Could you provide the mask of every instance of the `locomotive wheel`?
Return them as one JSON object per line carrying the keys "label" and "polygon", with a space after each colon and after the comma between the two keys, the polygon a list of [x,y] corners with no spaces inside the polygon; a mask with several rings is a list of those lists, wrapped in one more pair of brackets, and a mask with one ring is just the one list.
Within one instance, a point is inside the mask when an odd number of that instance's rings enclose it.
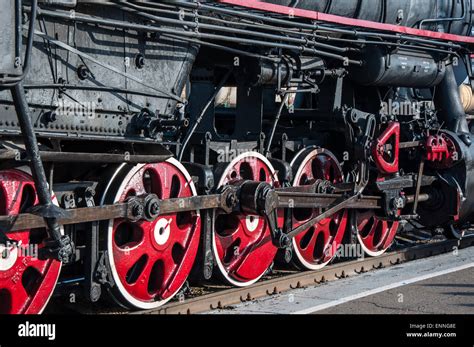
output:
{"label": "locomotive wheel", "polygon": [[[5,235],[17,244],[17,247],[6,242],[0,246],[0,314],[39,314],[44,310],[55,288],[61,268],[61,262],[51,259],[39,259],[36,252],[41,250],[44,246],[44,242],[48,236],[45,228],[10,232]],[[34,184],[32,176],[18,169],[0,171],[0,215],[13,215],[24,212],[38,202]],[[57,199],[53,198],[55,204]]]}
{"label": "locomotive wheel", "polygon": [[447,238],[451,239],[460,240],[464,237],[465,232],[466,231],[461,228],[457,226],[453,225],[449,225],[444,228],[444,234]]}
{"label": "locomotive wheel", "polygon": [[[212,233],[213,245],[213,252],[220,274],[230,284],[241,287],[251,285],[260,279],[271,265],[278,249],[273,245],[268,222],[264,217],[246,214],[242,212],[227,214],[216,210],[214,220]],[[237,184],[243,180],[267,182],[275,186],[280,185],[275,172],[269,161],[259,153],[249,152],[241,155],[228,164],[219,165],[217,176],[218,180],[217,188],[227,185]],[[282,224],[282,217],[278,215],[278,223]]]}
{"label": "locomotive wheel", "polygon": [[[151,309],[162,305],[171,299],[180,289],[185,282],[192,268],[198,248],[201,229],[200,216],[198,211],[162,215],[152,222],[143,220],[135,223],[122,219],[108,220],[106,246],[110,268],[115,284],[110,291],[114,299],[120,304],[128,308]],[[183,166],[176,159],[169,159],[165,162],[154,164],[142,164],[134,166],[122,165],[115,174],[105,190],[101,204],[108,204],[126,201],[128,197],[154,193],[161,199],[196,196],[196,191],[192,179]]]}
{"label": "locomotive wheel", "polygon": [[[346,209],[330,217],[323,220],[307,229],[306,231],[299,234],[292,240],[293,252],[293,261],[297,267],[312,270],[320,269],[329,263],[335,255],[343,239],[347,224],[348,214]],[[313,147],[301,151],[296,155],[291,164],[294,174],[293,186],[300,186],[313,184],[318,179],[328,180],[333,183],[338,183],[343,181],[343,177],[342,170],[335,156],[328,150]],[[305,222],[321,213],[321,209],[294,209],[291,214],[293,228],[297,227]]]}
{"label": "locomotive wheel", "polygon": [[395,238],[399,225],[399,221],[390,221],[384,220],[377,216],[374,210],[358,210],[353,212],[352,221],[352,226],[357,235],[358,240],[364,252],[370,256],[379,256],[386,252],[387,250],[392,244]]}

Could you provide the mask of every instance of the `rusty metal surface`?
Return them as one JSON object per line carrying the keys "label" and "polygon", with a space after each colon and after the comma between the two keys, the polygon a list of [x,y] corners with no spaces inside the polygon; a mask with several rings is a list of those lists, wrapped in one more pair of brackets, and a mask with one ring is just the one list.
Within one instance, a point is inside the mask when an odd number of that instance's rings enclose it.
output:
{"label": "rusty metal surface", "polygon": [[[330,195],[324,194],[313,194],[289,192],[290,193],[278,192],[278,196],[283,196],[282,200],[278,202],[278,208],[283,208],[289,206],[300,208],[304,207],[327,206],[327,203],[343,201],[335,207],[342,208],[375,208],[380,207],[380,198],[376,197],[353,197],[342,201],[343,196],[339,194]],[[110,205],[62,210],[57,222],[61,225],[75,224],[119,218],[125,218],[133,220],[138,220],[142,217],[133,216],[130,210],[132,206],[131,202],[126,202]],[[230,212],[232,208],[232,202],[227,201],[234,193],[227,189],[220,194],[196,196],[187,198],[179,198],[159,200],[159,215],[196,210],[219,208]],[[46,227],[44,220],[41,216],[30,213],[22,213],[22,214],[7,216],[0,216],[0,230],[7,232]],[[146,200],[146,196],[142,197],[137,197],[134,202],[142,204]],[[318,218],[324,218],[323,214]],[[294,200],[291,203],[292,195]],[[331,209],[330,213],[335,213]]]}
{"label": "rusty metal surface", "polygon": [[[112,219],[123,218],[134,220],[136,219],[131,210],[133,207],[132,201],[117,204],[92,207],[88,207],[66,210],[62,210],[62,214],[58,219],[58,223],[61,225],[75,224]],[[160,200],[159,205],[161,215],[172,213],[197,210],[204,208],[224,208],[223,204],[225,203],[222,198],[226,195],[209,195],[186,198],[188,199],[179,198]],[[41,216],[30,213],[23,213],[23,214],[7,216],[0,216],[0,230],[7,231],[14,231],[45,227],[44,219]],[[133,202],[141,201],[145,199],[137,198]]]}
{"label": "rusty metal surface", "polygon": [[[344,196],[341,194],[323,194],[302,192],[287,190],[284,191],[281,189],[277,190],[278,198],[278,206],[281,208],[326,208],[340,201]],[[351,200],[347,199],[343,208],[359,208],[364,209],[372,208],[376,209],[381,207],[381,201],[380,197],[374,196],[361,196]]]}

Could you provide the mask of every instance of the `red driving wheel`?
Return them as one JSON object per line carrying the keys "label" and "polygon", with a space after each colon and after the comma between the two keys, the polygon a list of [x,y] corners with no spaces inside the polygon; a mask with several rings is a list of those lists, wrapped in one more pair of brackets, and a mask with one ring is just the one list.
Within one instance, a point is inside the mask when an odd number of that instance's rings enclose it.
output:
{"label": "red driving wheel", "polygon": [[[322,268],[332,260],[342,242],[347,225],[348,215],[347,211],[344,210],[313,225],[303,232],[294,237],[292,241],[294,255],[293,260],[296,265],[305,269],[314,270]],[[329,181],[332,183],[338,183],[343,181],[343,177],[342,170],[335,156],[328,150],[313,147],[305,149],[298,153],[293,160],[291,164],[294,174],[293,186],[301,186],[313,184],[319,179]],[[292,209],[292,221],[293,229],[322,213],[322,209]]]}
{"label": "red driving wheel", "polygon": [[[220,273],[228,283],[241,287],[251,285],[260,279],[271,265],[278,249],[272,243],[270,226],[265,217],[246,214],[242,212],[227,214],[216,210],[214,217],[213,236],[213,251]],[[225,166],[219,175],[218,188],[227,185],[237,184],[243,180],[267,182],[274,186],[279,185],[274,169],[268,160],[260,154],[255,152],[249,152],[241,155]],[[278,215],[278,224],[282,225],[282,216]]]}
{"label": "red driving wheel", "polygon": [[[152,309],[165,303],[177,293],[186,280],[192,268],[199,245],[201,227],[199,211],[192,211],[159,216],[156,220],[150,222],[143,220],[135,223],[122,219],[110,220],[107,224],[107,249],[111,271],[116,285],[110,289],[113,297],[121,304],[127,307],[142,309]],[[196,192],[192,179],[183,166],[174,158],[161,163],[140,165],[132,167],[124,165],[117,171],[104,193],[102,203],[124,202],[129,197],[155,193],[160,199],[181,198],[195,196]]]}
{"label": "red driving wheel", "polygon": [[[44,242],[48,236],[45,228],[9,232],[5,234],[9,240],[0,245],[0,314],[39,314],[44,310],[55,288],[61,268],[61,262],[51,259],[39,259],[38,254],[44,246]],[[38,203],[34,182],[30,175],[20,170],[13,169],[0,171],[0,215],[13,215],[21,213]]]}
{"label": "red driving wheel", "polygon": [[375,210],[355,210],[353,217],[353,227],[354,227],[360,244],[365,253],[371,256],[378,256],[386,252],[388,248],[392,245],[399,227],[399,221],[391,221],[385,220],[376,215]]}

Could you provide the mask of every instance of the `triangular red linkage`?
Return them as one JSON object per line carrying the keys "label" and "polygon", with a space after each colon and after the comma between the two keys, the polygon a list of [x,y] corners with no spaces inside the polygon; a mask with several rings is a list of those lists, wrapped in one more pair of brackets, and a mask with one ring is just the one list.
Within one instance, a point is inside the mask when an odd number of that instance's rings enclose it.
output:
{"label": "triangular red linkage", "polygon": [[[390,174],[398,172],[399,166],[399,155],[400,133],[400,125],[397,121],[392,123],[390,123],[386,130],[380,135],[373,146],[372,151],[373,158],[378,168],[382,174]],[[386,154],[386,149],[385,145],[394,137],[393,146],[391,155],[392,161],[387,161],[384,157],[385,152]]]}

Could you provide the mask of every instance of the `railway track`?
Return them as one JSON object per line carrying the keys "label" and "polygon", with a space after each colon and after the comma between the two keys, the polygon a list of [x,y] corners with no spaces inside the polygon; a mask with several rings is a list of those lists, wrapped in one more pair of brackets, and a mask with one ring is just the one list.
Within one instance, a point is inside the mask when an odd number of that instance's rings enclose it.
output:
{"label": "railway track", "polygon": [[[143,311],[129,312],[127,313],[140,315],[147,314],[195,314],[224,308],[241,303],[281,293],[295,289],[318,285],[328,281],[332,281],[391,266],[406,262],[438,255],[460,249],[474,246],[474,230],[466,231],[466,236],[462,240],[442,239],[430,239],[425,231],[412,232],[398,235],[394,246],[395,250],[378,257],[338,262],[320,270],[301,272],[276,270],[262,281],[250,287],[242,288],[231,288],[224,286],[195,287],[191,288],[191,298],[177,296],[178,300],[169,303],[157,309]],[[110,314],[120,312],[101,312]]]}
{"label": "railway track", "polygon": [[474,233],[459,241],[455,240],[447,240],[430,243],[415,244],[386,254],[375,258],[368,258],[338,263],[317,271],[308,271],[279,276],[275,278],[260,282],[248,288],[239,288],[227,289],[185,300],[181,302],[172,302],[156,310],[135,312],[132,314],[196,314],[233,305],[299,288],[320,284],[325,282],[353,276],[361,273],[399,264],[405,262],[437,255],[452,251],[454,247],[463,248],[474,246]]}
{"label": "railway track", "polygon": [[461,240],[446,239],[442,236],[433,237],[429,232],[418,230],[413,230],[401,233],[397,236],[390,252],[377,257],[367,257],[348,261],[336,259],[334,263],[320,270],[303,272],[282,267],[273,269],[259,282],[250,287],[242,288],[234,288],[223,284],[209,283],[191,287],[187,286],[173,301],[157,309],[138,311],[132,312],[115,308],[111,309],[107,304],[95,304],[83,305],[60,300],[53,300],[46,313],[112,314],[154,315],[169,314],[195,314],[202,313],[217,309],[224,309],[230,306],[281,293],[300,288],[318,285],[330,281],[338,280],[366,272],[388,267],[414,260],[435,256],[455,250],[474,246],[474,229],[469,229]]}
{"label": "railway track", "polygon": [[227,289],[185,300],[181,302],[173,302],[155,310],[134,312],[131,314],[193,314],[205,312],[215,309],[221,309],[233,305],[292,290],[352,276],[369,271],[399,264],[405,262],[437,255],[452,251],[454,247],[463,248],[474,246],[474,234],[459,241],[455,240],[447,240],[412,246],[388,253],[379,257],[338,263],[321,270],[301,272],[281,276],[258,283],[248,288],[239,288]]}

